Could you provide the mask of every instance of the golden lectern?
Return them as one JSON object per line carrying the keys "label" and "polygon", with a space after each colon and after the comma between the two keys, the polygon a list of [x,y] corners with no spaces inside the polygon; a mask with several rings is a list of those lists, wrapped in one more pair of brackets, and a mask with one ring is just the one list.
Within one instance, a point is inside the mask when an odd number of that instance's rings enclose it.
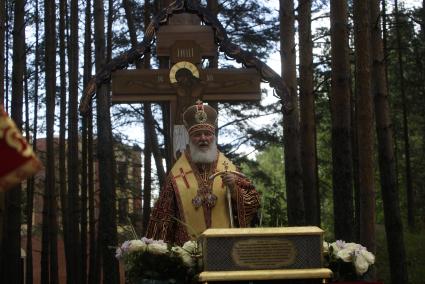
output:
{"label": "golden lectern", "polygon": [[198,282],[205,283],[276,283],[313,284],[326,283],[332,275],[331,269],[323,268],[322,246],[323,242],[323,230],[317,227],[287,227],[283,228],[248,228],[208,229],[202,234],[200,239],[203,257],[203,271],[198,276]]}

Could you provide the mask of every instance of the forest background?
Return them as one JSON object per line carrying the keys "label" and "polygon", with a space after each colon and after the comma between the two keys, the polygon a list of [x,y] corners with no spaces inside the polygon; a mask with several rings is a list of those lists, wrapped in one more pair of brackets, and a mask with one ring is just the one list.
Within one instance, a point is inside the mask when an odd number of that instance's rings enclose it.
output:
{"label": "forest background", "polygon": [[[294,0],[264,1],[200,1],[217,15],[232,41],[274,67],[270,55],[278,53],[282,79],[289,90],[289,98],[265,86],[263,102],[240,105],[219,104],[219,148],[233,158],[252,179],[262,193],[261,226],[317,225],[326,230],[326,240],[341,239],[358,242],[377,254],[376,278],[388,283],[423,283],[425,262],[424,234],[425,170],[425,106],[425,1],[324,1]],[[36,0],[3,0],[0,9],[0,100],[32,145],[41,137],[46,138],[46,151],[37,151],[45,166],[42,182],[37,184],[34,179],[2,195],[1,283],[17,283],[24,278],[33,284],[33,267],[39,266],[41,283],[59,283],[57,240],[64,240],[67,283],[118,283],[118,266],[112,248],[130,236],[126,234],[130,221],[142,235],[156,192],[160,188],[171,162],[166,128],[167,106],[163,104],[115,105],[109,108],[107,80],[99,85],[88,116],[79,116],[78,102],[91,76],[99,72],[112,59],[134,47],[143,39],[145,29],[153,17],[170,1]],[[142,183],[122,186],[116,146],[124,143],[142,151]],[[128,63],[130,69],[138,65],[147,68],[168,67],[166,61],[156,58],[152,47],[152,54],[140,55],[140,60]],[[143,199],[142,208],[124,220],[119,219],[121,199]],[[21,235],[30,241],[34,235],[42,239],[40,263],[32,263],[32,241],[22,244]],[[35,195],[43,199],[41,224],[32,224]],[[219,60],[203,62],[204,67],[228,67],[236,63],[220,53]],[[19,264],[20,248],[25,246],[27,268],[24,275]],[[127,130],[143,133],[141,141],[123,133]],[[282,106],[289,100],[296,107],[289,111]],[[94,176],[94,161],[98,162],[98,176]],[[95,193],[99,194],[99,204],[95,204]],[[96,205],[100,215],[96,218]]]}

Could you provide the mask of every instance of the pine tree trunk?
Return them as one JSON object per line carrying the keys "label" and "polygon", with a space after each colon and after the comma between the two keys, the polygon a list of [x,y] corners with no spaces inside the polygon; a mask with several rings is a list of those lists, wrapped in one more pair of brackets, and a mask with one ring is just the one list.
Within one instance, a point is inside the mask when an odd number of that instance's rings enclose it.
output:
{"label": "pine tree trunk", "polygon": [[55,1],[47,1],[48,3],[45,2],[45,14],[46,52],[46,106],[47,110],[46,115],[46,127],[47,131],[46,140],[46,158],[47,162],[46,183],[46,189],[48,206],[49,248],[49,273],[50,283],[56,284],[59,283],[58,264],[57,220],[56,185],[55,147],[54,133],[55,113],[56,81],[56,12]]}
{"label": "pine tree trunk", "polygon": [[333,192],[334,214],[334,233],[336,239],[352,240],[354,236],[353,226],[354,222],[353,195],[353,178],[352,159],[351,136],[351,116],[350,93],[350,73],[348,43],[348,22],[347,2],[338,0],[331,0],[330,4],[331,12],[331,49],[332,67],[331,106],[332,138]]}
{"label": "pine tree trunk", "polygon": [[[34,186],[34,177],[27,178],[26,189],[26,206],[25,210],[27,218],[26,246],[27,252],[25,260],[25,265],[27,265],[27,270],[33,271],[33,269],[28,267],[28,265],[32,265],[32,218],[33,208]],[[28,80],[29,76],[25,61],[25,68],[24,66],[25,74],[25,134],[27,142],[31,144],[30,126],[29,107],[29,99]],[[26,283],[32,283],[32,277],[28,279],[28,273],[26,270],[24,275]]]}
{"label": "pine tree trunk", "polygon": [[[81,245],[82,271],[83,283],[88,283],[88,268],[87,257],[89,244],[87,243],[88,231],[91,235],[91,230],[88,230],[87,224],[88,218],[88,197],[90,185],[89,184],[89,146],[89,142],[88,115],[82,117],[82,180],[81,197],[82,195],[81,204]],[[91,46],[92,42],[91,17],[91,1],[87,0],[85,10],[85,23],[84,46],[84,63],[83,86],[86,87],[90,79],[92,66]]]}
{"label": "pine tree trunk", "polygon": [[[151,190],[152,190],[151,186],[152,182],[151,173],[152,172],[151,165],[151,141],[148,129],[146,126],[146,119],[145,121],[145,128],[144,126],[145,131],[144,135],[145,135],[144,161],[144,173],[143,196],[143,206],[142,235],[145,235],[147,228],[150,216],[151,210]],[[145,106],[146,109],[146,103]]]}
{"label": "pine tree trunk", "polygon": [[284,147],[285,177],[286,185],[288,216],[288,225],[292,226],[305,224],[305,213],[303,196],[302,173],[300,153],[299,120],[299,115],[297,93],[296,62],[295,45],[294,39],[295,33],[294,0],[280,0],[280,23],[282,74],[284,82],[287,87],[290,94],[290,105],[294,108],[289,112],[283,111]]}
{"label": "pine tree trunk", "polygon": [[82,171],[81,176],[81,267],[82,283],[87,283],[87,245],[88,225],[87,221],[88,215],[87,209],[88,193],[88,178],[87,167],[88,169],[87,161],[88,155],[87,150],[88,145],[87,136],[87,118],[83,116],[82,121],[82,129],[81,140],[82,138],[81,147],[81,167]]}
{"label": "pine tree trunk", "polygon": [[[164,168],[162,162],[162,155],[160,150],[156,131],[155,130],[155,122],[153,117],[150,103],[144,103],[145,107],[144,108],[145,123],[145,127],[147,127],[149,133],[151,144],[151,153],[153,153],[154,158],[157,171],[160,188],[162,188],[164,184],[165,178],[165,173]],[[134,29],[135,27],[132,14],[130,10],[130,4],[127,0],[123,0],[123,4],[125,8],[128,26],[130,35],[130,39],[133,47],[135,47],[133,44],[137,43],[136,31],[131,29]],[[150,55],[146,55],[144,59],[144,63],[143,68],[150,68]],[[145,19],[144,20],[145,26],[147,26],[149,22],[149,14],[147,11],[144,15]],[[150,5],[149,1],[145,1],[145,7]],[[142,68],[142,66],[138,64],[137,68]]]}
{"label": "pine tree trunk", "polygon": [[27,217],[26,250],[27,256],[26,254],[25,262],[26,270],[24,275],[26,284],[33,284],[33,254],[32,252],[33,248],[32,244],[33,234],[32,235],[33,224],[32,220],[34,204],[34,178],[32,177],[27,180],[27,206],[26,211]]}
{"label": "pine tree trunk", "polygon": [[[147,118],[146,113],[150,111],[151,107],[150,104],[145,103],[144,106],[144,137],[145,141],[144,156],[144,180],[142,193],[143,195],[142,222],[142,235],[146,235],[146,232],[151,213],[151,204],[152,182],[152,169],[151,165],[152,155],[152,135],[156,135],[156,133],[150,133],[154,127],[149,127],[148,123],[146,119]],[[150,23],[151,13],[151,5],[150,0],[144,0],[144,23],[145,31]],[[150,59],[151,61],[151,54],[145,54],[143,61],[143,67],[147,69],[151,68]],[[167,116],[164,114],[170,109],[164,104],[162,104],[163,114],[163,119]],[[168,137],[168,144],[169,142],[168,130],[164,136],[165,144],[167,144],[166,138]],[[163,121],[164,129],[169,129],[165,127],[168,120],[163,120]],[[128,22],[129,24],[129,30],[134,24],[130,25],[130,21],[134,18],[129,18]],[[160,172],[162,167],[162,165],[158,172],[158,176],[160,176]],[[166,152],[170,152],[170,148],[168,148]],[[162,186],[160,183],[160,189]],[[135,35],[136,31],[133,32]],[[171,162],[167,162],[167,164]]]}
{"label": "pine tree trunk", "polygon": [[[27,233],[26,252],[27,254],[26,259],[25,284],[33,284],[33,253],[32,238],[33,240],[32,232],[33,228],[32,215],[33,217],[35,182],[34,177],[29,178],[27,197]],[[38,108],[38,104],[39,72],[39,25],[40,21],[39,16],[39,1],[37,0],[35,2],[35,48],[34,71],[34,83],[33,103],[34,107],[33,112],[34,117],[33,124],[33,130],[32,145],[35,155],[37,152]]]}
{"label": "pine tree trunk", "polygon": [[373,131],[373,104],[371,89],[371,72],[370,39],[369,16],[369,6],[367,1],[354,0],[354,17],[355,45],[356,55],[355,59],[356,65],[356,102],[358,141],[358,152],[359,162],[358,166],[359,176],[360,204],[360,243],[368,248],[368,250],[375,253],[376,249],[375,234],[375,202],[374,179],[373,146],[374,142]]}
{"label": "pine tree trunk", "polygon": [[[4,217],[3,238],[1,256],[1,262],[2,274],[0,279],[2,283],[19,283],[23,280],[21,268],[21,260],[20,256],[21,250],[21,238],[20,234],[21,224],[21,187],[19,184],[5,193],[5,206]],[[13,51],[12,88],[13,94],[11,107],[12,105],[11,117],[15,122],[18,128],[22,129],[23,85],[25,55],[25,49],[24,4],[24,0],[16,0],[14,14]]]}
{"label": "pine tree trunk", "polygon": [[6,23],[5,19],[6,13],[6,5],[7,1],[3,1],[0,5],[0,105],[4,105],[4,81],[5,59],[5,27]]}
{"label": "pine tree trunk", "polygon": [[69,86],[68,115],[68,147],[67,156],[68,196],[67,212],[68,214],[69,234],[68,238],[69,244],[69,250],[70,270],[67,276],[71,283],[80,283],[82,279],[81,266],[82,268],[81,251],[80,216],[79,195],[80,189],[79,184],[79,171],[80,167],[78,158],[79,156],[78,145],[79,141],[78,134],[78,72],[79,66],[78,25],[79,21],[78,12],[78,0],[71,0],[70,9],[70,35],[68,44]]}
{"label": "pine tree trunk", "polygon": [[405,88],[404,71],[404,66],[402,56],[401,32],[400,21],[399,19],[400,15],[398,7],[398,0],[395,0],[394,2],[396,29],[396,33],[397,49],[399,74],[400,90],[402,101],[403,137],[404,144],[405,172],[407,200],[407,211],[408,225],[410,230],[414,230],[416,225],[415,222],[415,211],[414,194],[412,182],[411,171],[410,146],[409,135],[408,116],[406,92]]}
{"label": "pine tree trunk", "polygon": [[41,283],[48,283],[55,282],[56,279],[50,279],[52,271],[52,263],[50,258],[54,252],[52,249],[52,236],[54,228],[51,227],[52,223],[53,205],[52,207],[55,191],[55,184],[56,180],[55,175],[54,125],[56,81],[56,61],[55,57],[56,43],[55,18],[55,1],[45,1],[44,5],[45,13],[45,63],[46,69],[45,71],[46,101],[46,163],[45,192],[43,198],[42,250],[41,269]]}
{"label": "pine tree trunk", "polygon": [[[100,249],[102,266],[102,278],[105,283],[119,283],[119,276],[118,263],[114,255],[114,251],[109,248],[117,246],[115,195],[115,173],[111,121],[109,105],[108,87],[104,84],[98,86],[97,95],[97,114],[98,144],[97,148],[99,168],[100,205],[99,218],[98,245]],[[105,44],[104,15],[103,0],[94,0],[95,47],[95,52],[96,72],[100,71],[105,64]]]}
{"label": "pine tree trunk", "polygon": [[100,254],[98,250],[97,237],[98,230],[95,209],[95,196],[94,177],[94,173],[93,132],[93,125],[92,106],[90,105],[89,111],[87,116],[88,134],[88,182],[89,224],[89,264],[88,283],[99,283],[100,275]]}
{"label": "pine tree trunk", "polygon": [[9,84],[10,84],[9,80],[9,76],[8,72],[9,68],[9,60],[10,60],[8,51],[10,47],[11,38],[10,37],[10,32],[9,28],[11,25],[10,21],[10,16],[13,13],[12,8],[10,1],[6,0],[5,2],[4,0],[5,8],[5,17],[4,17],[6,25],[5,26],[6,29],[5,34],[5,109],[7,113],[9,110]]}
{"label": "pine tree trunk", "polygon": [[60,68],[60,97],[59,140],[59,149],[58,153],[59,157],[58,161],[59,163],[59,191],[61,208],[63,237],[65,257],[66,263],[67,279],[71,281],[70,276],[72,264],[71,264],[73,260],[70,257],[69,250],[70,250],[68,238],[69,232],[69,226],[68,219],[69,221],[67,206],[67,185],[66,178],[67,174],[66,165],[66,115],[67,103],[66,96],[67,92],[66,79],[66,44],[65,40],[66,26],[65,22],[67,10],[66,0],[60,0],[59,3],[59,46]]}
{"label": "pine tree trunk", "polygon": [[301,159],[303,175],[304,205],[309,209],[305,211],[306,217],[306,225],[315,225],[320,226],[320,206],[318,185],[316,142],[316,129],[314,99],[313,66],[312,40],[311,29],[311,0],[303,0],[299,2],[298,11],[299,15],[298,19],[299,25],[300,77],[299,83],[300,95],[300,127],[301,149]]}
{"label": "pine tree trunk", "polygon": [[404,283],[409,283],[406,264],[406,256],[404,243],[403,228],[400,210],[399,199],[397,187],[397,177],[395,167],[395,156],[393,138],[393,131],[390,116],[390,111],[385,70],[385,59],[383,49],[383,43],[381,37],[380,21],[379,0],[374,0],[369,4],[371,29],[371,46],[373,63],[372,68],[372,87],[375,106],[375,114],[378,144],[378,150],[381,186],[387,241],[391,278],[391,284]]}
{"label": "pine tree trunk", "polygon": [[[5,45],[7,45],[5,38],[7,18],[6,19],[7,14],[6,9],[8,0],[7,0],[0,3],[0,105],[4,107],[5,99],[5,72],[4,74],[5,66]],[[2,256],[3,233],[4,217],[2,213],[0,216],[0,256]],[[3,213],[5,211],[5,194],[2,192],[0,192],[0,209]],[[0,257],[0,265],[2,268],[2,257]],[[2,273],[0,270],[0,279],[2,279]]]}
{"label": "pine tree trunk", "polygon": [[[354,221],[353,228],[354,234],[353,241],[359,242],[360,238],[360,204],[359,173],[358,136],[358,129],[356,124],[358,119],[357,120],[356,103],[357,105],[356,98],[356,94],[351,93],[351,106],[353,106],[351,109],[351,130],[352,152],[352,166],[353,170],[354,204]],[[349,84],[352,85],[352,82]]]}
{"label": "pine tree trunk", "polygon": [[[421,36],[423,43],[425,40],[425,0],[423,0],[422,6],[421,19],[421,32],[422,38]],[[423,47],[420,55],[421,59],[421,64],[422,68],[421,70],[422,82],[424,82],[425,80],[425,48]],[[425,124],[424,122],[422,129],[422,148],[424,155],[425,153]],[[422,84],[422,97],[424,97],[425,95],[425,84]],[[425,117],[425,110],[423,107],[422,112],[422,116]]]}
{"label": "pine tree trunk", "polygon": [[[144,134],[145,138],[144,161],[144,175],[143,198],[142,234],[144,235],[146,230],[150,215],[151,185],[152,180],[151,175],[151,162],[152,148],[156,146],[156,150],[154,154],[160,186],[161,188],[165,179],[165,173],[162,164],[162,159],[154,126],[154,121],[152,116],[151,103],[144,103]],[[129,0],[123,0],[123,4],[126,14],[127,21],[132,47],[136,47],[137,40],[135,27],[131,4]],[[149,8],[150,4],[148,0],[145,1],[144,22],[146,28],[150,20]],[[150,54],[146,54],[143,60],[143,66],[138,61],[137,68],[150,68]]]}

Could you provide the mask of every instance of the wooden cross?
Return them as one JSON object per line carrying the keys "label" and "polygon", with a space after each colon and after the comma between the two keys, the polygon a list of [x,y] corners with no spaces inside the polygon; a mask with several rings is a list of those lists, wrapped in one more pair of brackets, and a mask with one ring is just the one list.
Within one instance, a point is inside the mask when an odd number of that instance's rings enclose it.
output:
{"label": "wooden cross", "polygon": [[186,176],[188,174],[193,172],[191,170],[187,172],[183,172],[185,171],[181,168],[179,169],[180,171],[180,175],[174,176],[174,180],[175,179],[180,177],[184,179],[183,180],[187,188],[189,188],[189,184],[187,179]]}
{"label": "wooden cross", "polygon": [[[214,41],[212,27],[201,25],[198,16],[186,13],[173,15],[169,20],[169,24],[160,27],[157,36],[157,56],[169,58],[171,69],[141,70],[117,70],[112,75],[112,103],[170,102],[170,123],[169,136],[175,138],[176,128],[182,128],[182,115],[186,108],[193,104],[199,99],[208,102],[231,102],[258,101],[261,97],[260,84],[262,79],[255,69],[220,69],[214,68],[200,69],[202,59],[215,57],[217,48]],[[185,143],[177,150],[178,143],[173,139],[174,155],[185,147]]]}

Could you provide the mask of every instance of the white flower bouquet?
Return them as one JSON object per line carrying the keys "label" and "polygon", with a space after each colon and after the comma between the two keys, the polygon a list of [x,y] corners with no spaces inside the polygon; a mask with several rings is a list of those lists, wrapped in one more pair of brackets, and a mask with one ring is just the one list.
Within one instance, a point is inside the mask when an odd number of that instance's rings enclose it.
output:
{"label": "white flower bouquet", "polygon": [[116,256],[124,265],[126,273],[126,278],[129,283],[149,283],[145,280],[162,280],[162,283],[189,283],[192,277],[197,273],[199,253],[197,243],[193,241],[186,242],[183,246],[172,246],[160,240],[155,240],[144,238],[126,241],[121,246],[116,249]]}
{"label": "white flower bouquet", "polygon": [[336,242],[331,243],[323,242],[323,248],[324,256],[330,269],[333,271],[335,280],[358,280],[362,278],[369,269],[370,266],[374,264],[375,260],[375,256],[362,245],[355,243],[347,243],[341,240],[337,240]]}

